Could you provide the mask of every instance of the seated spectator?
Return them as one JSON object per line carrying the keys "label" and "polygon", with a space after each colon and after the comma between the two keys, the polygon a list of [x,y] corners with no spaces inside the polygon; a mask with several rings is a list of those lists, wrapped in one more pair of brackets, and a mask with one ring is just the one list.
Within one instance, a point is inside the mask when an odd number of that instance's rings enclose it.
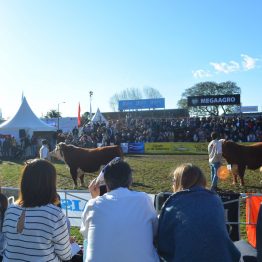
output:
{"label": "seated spectator", "polygon": [[84,261],[94,261],[133,262],[142,262],[159,261],[158,257],[153,244],[153,240],[157,227],[157,215],[149,196],[143,192],[138,192],[129,190],[132,180],[131,168],[127,163],[120,159],[113,159],[104,169],[104,179],[108,192],[100,197],[100,188],[96,179],[91,182],[89,189],[93,199],[88,202],[82,216],[82,224],[80,230],[87,242],[87,248],[84,252],[86,257]]}
{"label": "seated spectator", "polygon": [[[221,116],[217,117],[210,117],[168,118],[143,118],[136,116],[131,119],[128,125],[124,119],[112,121],[111,120],[107,128],[104,124],[98,123],[86,124],[83,129],[79,132],[79,136],[75,136],[71,133],[63,133],[63,140],[68,144],[73,144],[82,147],[96,147],[98,142],[104,145],[124,143],[143,142],[207,142],[211,132],[217,132],[220,137],[238,142],[244,142],[248,139],[252,142],[261,141],[261,135],[258,134],[262,128],[262,118],[254,119],[250,122],[250,118],[239,118],[227,116],[226,118]],[[91,144],[82,137],[86,135],[91,137]],[[250,133],[255,133],[251,136],[247,135]],[[57,138],[57,142],[62,141]]]}
{"label": "seated spectator", "polygon": [[256,136],[253,132],[247,135],[247,142],[256,142],[257,140]]}
{"label": "seated spectator", "polygon": [[9,206],[6,211],[3,227],[3,232],[5,236],[6,244],[3,255],[3,261],[58,261],[71,259],[71,248],[65,215],[62,212],[60,208],[55,205],[57,203],[56,180],[56,169],[49,161],[38,159],[26,162],[22,174],[20,186],[19,198],[16,203]]}
{"label": "seated spectator", "polygon": [[238,262],[240,258],[240,253],[234,245],[229,236],[226,227],[224,216],[224,210],[222,202],[217,194],[205,189],[206,183],[206,179],[201,170],[197,167],[191,164],[183,164],[175,169],[174,173],[173,188],[174,194],[167,200],[162,208],[159,219],[158,238],[158,252],[162,260],[170,262],[181,261],[200,262],[198,261],[227,262]]}
{"label": "seated spectator", "polygon": [[5,245],[4,238],[4,234],[2,233],[2,229],[4,218],[5,212],[7,208],[8,204],[8,202],[7,198],[4,194],[0,193],[0,262],[1,262],[3,257],[2,258],[4,247],[4,243]]}

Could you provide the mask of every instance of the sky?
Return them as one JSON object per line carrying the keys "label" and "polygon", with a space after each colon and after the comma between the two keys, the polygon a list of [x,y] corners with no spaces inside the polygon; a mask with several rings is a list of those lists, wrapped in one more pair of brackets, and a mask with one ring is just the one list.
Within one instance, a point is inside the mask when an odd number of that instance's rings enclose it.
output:
{"label": "sky", "polygon": [[200,82],[209,81],[221,82],[233,80],[241,89],[241,102],[243,106],[257,106],[262,110],[262,36],[261,32],[262,18],[261,14],[262,6],[261,0],[126,0],[0,0],[0,106],[3,118],[7,119],[13,116],[20,106],[23,93],[35,114],[39,117],[43,116],[50,110],[59,110],[63,116],[77,117],[78,103],[81,107],[81,114],[89,110],[90,106],[89,91],[93,92],[91,103],[93,113],[98,107],[102,113],[112,111],[109,101],[112,96],[128,88],[152,87],[158,90],[165,99],[166,109],[177,108],[177,103],[185,89],[189,88]]}

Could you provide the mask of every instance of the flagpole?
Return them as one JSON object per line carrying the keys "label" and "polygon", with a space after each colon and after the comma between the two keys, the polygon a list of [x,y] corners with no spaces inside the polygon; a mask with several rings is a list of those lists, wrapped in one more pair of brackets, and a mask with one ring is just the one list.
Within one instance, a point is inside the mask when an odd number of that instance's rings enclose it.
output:
{"label": "flagpole", "polygon": [[91,103],[93,94],[93,91],[91,91],[89,92],[90,100],[90,111],[89,115],[90,117],[90,121],[92,118],[92,107]]}
{"label": "flagpole", "polygon": [[80,112],[81,110],[80,103],[79,101],[78,108],[78,129],[81,125],[81,116]]}

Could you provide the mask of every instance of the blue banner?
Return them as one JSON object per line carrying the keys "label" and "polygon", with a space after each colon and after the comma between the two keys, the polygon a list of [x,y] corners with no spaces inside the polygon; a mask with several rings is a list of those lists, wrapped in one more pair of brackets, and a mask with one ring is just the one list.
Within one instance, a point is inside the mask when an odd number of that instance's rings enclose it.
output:
{"label": "blue banner", "polygon": [[144,152],[144,143],[142,142],[138,142],[140,143],[128,143],[128,153],[135,154],[143,154]]}
{"label": "blue banner", "polygon": [[157,98],[155,99],[148,99],[130,100],[120,100],[119,103],[119,111],[129,110],[136,109],[152,109],[161,108],[165,108],[165,99],[163,98]]}

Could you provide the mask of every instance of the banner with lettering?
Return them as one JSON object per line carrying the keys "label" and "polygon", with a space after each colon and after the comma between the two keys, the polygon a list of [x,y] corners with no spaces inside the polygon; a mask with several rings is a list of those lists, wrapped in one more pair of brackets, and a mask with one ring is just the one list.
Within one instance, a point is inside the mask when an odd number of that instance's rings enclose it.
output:
{"label": "banner with lettering", "polygon": [[142,142],[138,143],[128,143],[128,153],[133,154],[143,154],[144,152],[144,143]]}
{"label": "banner with lettering", "polygon": [[144,146],[144,152],[147,154],[197,154],[207,154],[207,148],[208,144],[207,143],[203,143],[177,142],[161,142],[157,143],[145,143]]}
{"label": "banner with lettering", "polygon": [[240,105],[240,94],[234,94],[230,95],[220,95],[196,96],[190,96],[187,98],[188,106],[190,107],[199,106],[203,106],[222,105]]}

